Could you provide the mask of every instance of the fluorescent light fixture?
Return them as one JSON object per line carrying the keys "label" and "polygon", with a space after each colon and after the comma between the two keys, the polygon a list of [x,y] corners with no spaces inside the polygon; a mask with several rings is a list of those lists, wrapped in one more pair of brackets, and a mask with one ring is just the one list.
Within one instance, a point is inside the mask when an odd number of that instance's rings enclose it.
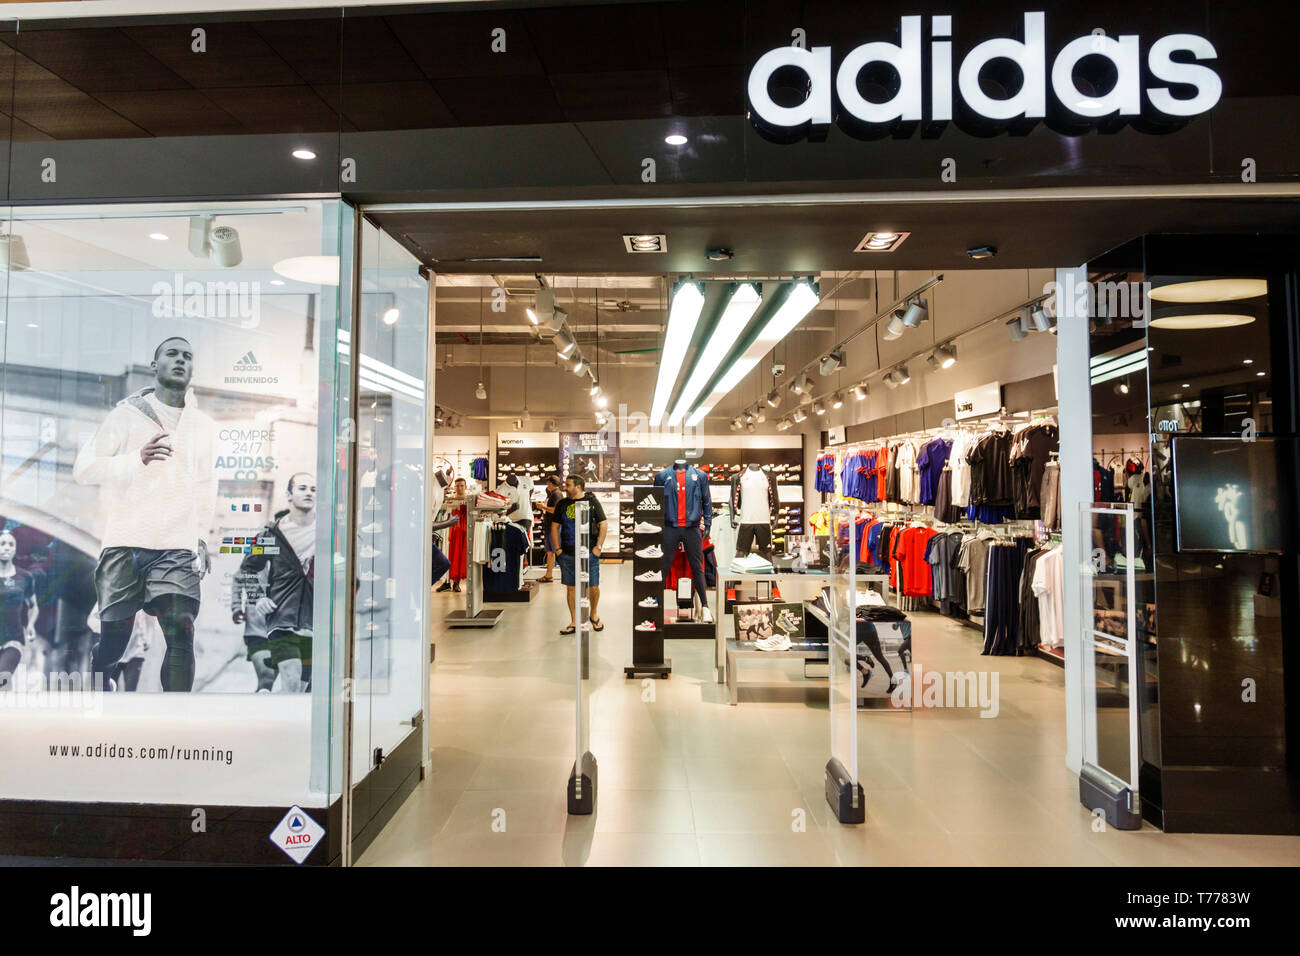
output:
{"label": "fluorescent light fixture", "polygon": [[573,353],[577,345],[576,341],[571,332],[566,328],[562,328],[553,336],[552,341],[559,355],[563,358],[568,359]]}
{"label": "fluorescent light fixture", "polygon": [[319,255],[293,257],[277,261],[272,267],[274,272],[287,278],[313,285],[336,286],[340,284],[340,261],[338,256]]}
{"label": "fluorescent light fixture", "polygon": [[685,358],[685,353],[694,334],[704,303],[703,287],[694,282],[688,281],[681,284],[674,293],[663,347],[660,356],[660,363],[649,423],[653,427],[659,427],[663,420],[677,375]]}
{"label": "fluorescent light fixture", "polygon": [[918,297],[907,305],[901,319],[904,326],[910,329],[917,328],[928,316],[927,307],[922,299]]}
{"label": "fluorescent light fixture", "polygon": [[1095,385],[1141,372],[1148,367],[1148,352],[1139,346],[1120,353],[1112,352],[1090,358],[1090,384]]}
{"label": "fluorescent light fixture", "polygon": [[[698,424],[719,400],[739,384],[776,343],[784,339],[807,315],[819,301],[819,294],[816,286],[809,280],[799,280],[790,285],[784,299],[737,358],[699,405],[687,424]],[[806,374],[796,378],[800,391],[794,391],[805,400],[810,398],[813,382]],[[781,398],[777,393],[777,405]]]}
{"label": "fluorescent light fixture", "polygon": [[1244,364],[1248,365],[1253,364],[1253,359],[1248,358],[1243,360],[1243,364]]}
{"label": "fluorescent light fixture", "polygon": [[[669,426],[675,426],[685,418],[729,352],[740,338],[762,301],[762,296],[753,284],[746,282],[735,286],[719,320],[710,333],[708,340],[696,359],[695,365],[680,394],[677,403],[668,419]],[[700,405],[696,412],[703,411],[690,424],[697,424],[712,407]]]}
{"label": "fluorescent light fixture", "polygon": [[1248,325],[1255,322],[1254,315],[1231,313],[1206,313],[1202,314],[1172,315],[1151,319],[1150,325],[1157,328],[1186,331],[1197,330],[1220,329]]}
{"label": "fluorescent light fixture", "polygon": [[1259,297],[1267,294],[1267,280],[1260,278],[1220,278],[1169,283],[1152,288],[1148,296],[1155,301],[1182,303],[1200,303],[1238,300]]}

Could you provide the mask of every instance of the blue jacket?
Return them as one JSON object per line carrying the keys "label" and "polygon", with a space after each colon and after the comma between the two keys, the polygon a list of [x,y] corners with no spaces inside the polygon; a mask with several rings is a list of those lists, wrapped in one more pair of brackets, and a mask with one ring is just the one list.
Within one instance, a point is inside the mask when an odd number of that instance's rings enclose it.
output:
{"label": "blue jacket", "polygon": [[[697,468],[688,465],[686,469],[686,526],[695,526],[703,519],[703,532],[707,537],[713,518],[713,510],[707,476]],[[664,507],[665,525],[678,526],[678,495],[675,468],[671,466],[656,474],[654,484],[664,489]]]}

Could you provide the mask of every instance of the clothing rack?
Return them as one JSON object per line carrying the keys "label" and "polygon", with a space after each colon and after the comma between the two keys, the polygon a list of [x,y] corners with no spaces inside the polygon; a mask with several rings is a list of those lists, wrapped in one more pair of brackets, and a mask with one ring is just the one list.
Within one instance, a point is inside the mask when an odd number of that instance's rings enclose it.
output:
{"label": "clothing rack", "polygon": [[462,503],[466,510],[466,544],[467,552],[466,565],[465,609],[451,612],[443,621],[449,627],[492,628],[499,622],[504,612],[498,609],[482,609],[482,565],[473,560],[472,551],[476,522],[485,516],[484,520],[504,519],[503,513],[509,503],[503,500],[499,506],[494,503],[492,507],[480,508],[477,495],[464,499],[448,499],[443,507],[459,507]]}

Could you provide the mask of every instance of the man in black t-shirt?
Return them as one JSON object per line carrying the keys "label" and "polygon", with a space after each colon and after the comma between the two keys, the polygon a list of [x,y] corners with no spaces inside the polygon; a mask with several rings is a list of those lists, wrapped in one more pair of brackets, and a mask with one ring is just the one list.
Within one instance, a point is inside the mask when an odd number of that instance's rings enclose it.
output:
{"label": "man in black t-shirt", "polygon": [[603,624],[598,617],[600,544],[604,538],[607,526],[606,516],[598,499],[585,489],[585,481],[581,476],[573,475],[566,480],[566,497],[560,500],[555,508],[551,533],[552,542],[559,553],[562,581],[566,586],[571,622],[569,626],[561,630],[561,634],[571,634],[576,632],[575,599],[576,573],[576,516],[575,507],[580,501],[588,504],[589,540],[589,579],[590,619],[592,627],[598,631],[603,630]]}
{"label": "man in black t-shirt", "polygon": [[539,580],[544,583],[549,583],[553,581],[553,572],[557,550],[552,540],[551,529],[554,522],[555,508],[564,497],[560,490],[560,477],[556,474],[552,474],[547,477],[546,484],[546,500],[541,506],[543,511],[542,528],[544,545],[546,552],[546,575]]}

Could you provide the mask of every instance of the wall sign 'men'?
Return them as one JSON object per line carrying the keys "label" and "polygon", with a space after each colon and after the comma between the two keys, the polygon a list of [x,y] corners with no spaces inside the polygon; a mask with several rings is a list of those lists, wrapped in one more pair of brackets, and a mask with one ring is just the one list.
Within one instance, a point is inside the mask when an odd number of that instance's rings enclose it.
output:
{"label": "wall sign 'men'", "polygon": [[[1108,116],[1134,117],[1154,109],[1154,115],[1178,122],[1210,110],[1220,99],[1223,84],[1216,71],[1198,62],[1218,57],[1209,39],[1184,32],[1160,37],[1147,50],[1144,76],[1140,37],[1134,33],[1112,37],[1094,32],[1069,41],[1049,61],[1043,11],[1023,14],[1023,40],[995,37],[976,44],[956,67],[955,92],[964,108],[984,121],[1037,120],[1047,117],[1049,108],[1063,110],[1073,121],[1096,121]],[[898,43],[877,40],[853,48],[833,72],[831,47],[784,46],[768,51],[759,58],[748,76],[747,90],[752,118],[757,126],[776,132],[823,129],[835,121],[838,103],[841,119],[868,125],[929,121],[939,123],[954,120],[954,72],[951,15],[930,16],[928,116],[923,105],[923,16],[902,16]],[[785,106],[774,101],[770,89],[774,74],[791,67],[804,75],[797,87],[807,92],[803,101]],[[865,68],[871,74],[890,69],[898,74],[896,84],[887,84],[893,95],[880,103],[863,95],[858,82]],[[1017,74],[1018,90],[1003,97],[990,96],[980,81],[983,75],[1010,68]],[[1089,57],[1103,57],[1106,80],[1113,80],[1106,92],[1079,89],[1078,76],[1099,63]],[[1143,89],[1144,78],[1156,81]],[[1049,105],[1049,87],[1055,101]]]}

